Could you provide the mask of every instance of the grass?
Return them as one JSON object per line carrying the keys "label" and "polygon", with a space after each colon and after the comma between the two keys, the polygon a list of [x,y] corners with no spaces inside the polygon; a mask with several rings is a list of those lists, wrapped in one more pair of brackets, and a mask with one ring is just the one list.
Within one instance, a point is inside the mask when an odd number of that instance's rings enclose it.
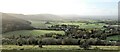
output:
{"label": "grass", "polygon": [[60,23],[60,24],[73,25],[77,25],[81,28],[102,28],[105,24],[100,23],[98,24],[92,24],[80,23]]}
{"label": "grass", "polygon": [[120,40],[120,35],[117,35],[113,36],[107,37],[107,40]]}
{"label": "grass", "polygon": [[31,49],[35,50],[33,49],[38,50],[68,50],[75,49],[79,49],[79,47],[77,46],[71,46],[63,45],[65,46],[59,45],[44,45],[43,48],[39,48],[38,46],[26,45],[22,46],[10,45],[5,45],[4,44],[3,49],[9,49],[7,50],[16,49],[21,49],[22,48],[27,49]]}
{"label": "grass", "polygon": [[120,51],[107,50],[108,51],[104,50],[4,50],[1,52],[118,52]]}
{"label": "grass", "polygon": [[105,51],[107,50],[4,50],[1,52],[118,52],[120,51],[109,50]]}
{"label": "grass", "polygon": [[[103,52],[116,52],[118,50],[118,46],[92,46],[92,50],[83,50],[83,49],[76,45],[44,45],[43,48],[39,48],[38,46],[28,45],[21,46],[11,45],[3,45],[3,49],[2,47],[3,52],[13,52],[11,51],[15,52],[13,51],[17,52],[21,51],[20,52],[24,51],[22,52],[33,52],[31,51],[40,52],[40,51],[44,52],[42,51],[47,52],[60,52],[58,51],[63,52],[75,52],[73,51],[77,52],[75,51],[80,52],[89,52],[87,51],[92,52],[100,52],[98,51]],[[97,50],[93,50],[93,49],[97,47],[101,49]],[[25,50],[20,50],[20,49],[24,49]]]}
{"label": "grass", "polygon": [[48,30],[22,30],[18,31],[15,31],[6,33],[5,32],[3,36],[6,35],[4,36],[8,35],[6,36],[11,35],[35,35],[33,36],[43,35],[47,33],[56,33],[64,35],[65,34],[64,31],[60,31]]}
{"label": "grass", "polygon": [[30,21],[32,22],[31,26],[38,28],[46,28],[52,25],[56,25],[58,23],[53,22],[50,24],[45,24],[45,22],[43,21]]}
{"label": "grass", "polygon": [[55,25],[59,25],[57,24],[62,25],[62,24],[71,25],[77,25],[81,28],[101,28],[105,25],[107,25],[102,23],[96,24],[89,24],[78,22],[70,23],[72,22],[51,22],[51,24],[45,24],[45,22],[34,21],[30,21],[32,22],[32,26],[42,28],[47,28],[48,26]]}
{"label": "grass", "polygon": [[[24,48],[25,49],[38,50],[74,50],[83,49],[81,48],[77,45],[43,45],[43,48],[39,48],[37,44],[36,46],[34,45],[26,45],[22,46],[12,45],[4,45],[3,44],[2,49],[6,50],[19,49]],[[105,50],[118,50],[119,46],[92,46],[91,49],[93,49],[97,47],[97,48]]]}

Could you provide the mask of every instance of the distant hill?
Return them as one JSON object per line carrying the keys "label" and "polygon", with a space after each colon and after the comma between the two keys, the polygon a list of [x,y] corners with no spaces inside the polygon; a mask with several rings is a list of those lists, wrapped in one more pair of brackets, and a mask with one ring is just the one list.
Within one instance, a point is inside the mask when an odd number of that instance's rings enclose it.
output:
{"label": "distant hill", "polygon": [[42,21],[40,20],[47,21],[75,21],[84,20],[82,21],[91,20],[117,20],[118,18],[118,16],[87,16],[73,15],[61,15],[47,14],[36,14],[28,15],[20,14],[6,13],[9,15],[19,18],[26,20],[30,21],[28,20],[37,21]]}
{"label": "distant hill", "polygon": [[40,14],[28,15],[19,14],[7,13],[9,15],[19,18],[26,20],[30,21],[28,20],[33,21],[42,21],[40,20],[47,21],[45,20],[50,21],[56,21],[63,20],[63,17],[57,15],[49,14]]}
{"label": "distant hill", "polygon": [[52,21],[50,20],[58,21],[63,20],[63,17],[59,16],[59,15],[47,14],[37,14],[33,15],[27,15],[30,20],[49,20]]}
{"label": "distant hill", "polygon": [[12,16],[9,15],[5,13],[2,13],[2,32],[5,33],[6,32],[18,30],[31,29],[34,27],[30,26],[31,22],[25,20]]}
{"label": "distant hill", "polygon": [[64,19],[71,20],[75,21],[74,20],[76,21],[77,20],[85,20],[83,21],[90,20],[118,20],[118,16],[86,16],[74,15],[61,15],[61,16],[66,18]]}
{"label": "distant hill", "polygon": [[5,13],[8,15],[21,19],[28,20],[28,17],[27,16],[23,14],[19,14],[11,13]]}

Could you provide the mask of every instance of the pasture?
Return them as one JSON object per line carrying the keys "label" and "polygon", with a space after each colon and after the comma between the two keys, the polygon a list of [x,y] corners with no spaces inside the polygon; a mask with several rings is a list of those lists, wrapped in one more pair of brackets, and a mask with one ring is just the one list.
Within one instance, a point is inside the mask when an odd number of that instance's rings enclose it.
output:
{"label": "pasture", "polygon": [[[2,48],[3,51],[1,52],[118,52],[118,51],[120,47],[118,46],[92,46],[91,45],[90,50],[84,50],[84,49],[79,47],[79,45],[43,45],[43,48],[41,48],[37,45],[25,45],[21,46],[15,45],[3,45]],[[32,21],[32,25],[30,26],[33,26],[37,28],[46,28],[52,25],[64,25],[62,24],[69,25],[78,25],[80,29],[81,28],[90,29],[98,28],[102,29],[103,26],[107,24],[99,23],[95,24],[97,23],[91,23],[77,22],[72,22],[74,23],[68,22],[52,22],[49,24],[45,24],[45,22],[36,21]],[[19,30],[21,31],[16,31],[4,33],[3,37],[15,35],[15,36],[19,35],[17,36],[22,35],[37,36],[46,34],[47,33],[55,33],[63,35],[65,35],[65,32],[63,31],[47,30]],[[112,40],[110,39],[114,40],[112,39],[117,40],[118,40],[118,36],[120,35],[117,36],[107,37],[107,40]]]}
{"label": "pasture", "polygon": [[8,36],[15,35],[29,35],[36,36],[43,35],[47,33],[55,33],[64,35],[65,34],[64,31],[60,31],[50,30],[19,30],[21,31],[16,31],[4,33],[3,37],[4,36]]}
{"label": "pasture", "polygon": [[70,25],[78,25],[80,29],[81,28],[89,28],[87,29],[92,28],[101,28],[105,25],[107,24],[100,23],[96,24],[98,23],[87,23],[89,24],[82,22],[72,22],[74,23],[68,22],[51,22],[51,24],[45,24],[45,22],[33,21],[32,22],[32,26],[39,28],[46,28],[51,26],[52,25],[63,25],[61,24]]}
{"label": "pasture", "polygon": [[117,35],[113,36],[107,37],[107,40],[120,40],[120,35]]}
{"label": "pasture", "polygon": [[92,24],[87,23],[89,24],[85,23],[71,23],[67,22],[69,23],[59,23],[61,26],[62,24],[69,25],[78,25],[80,29],[81,28],[89,28],[87,29],[92,28],[101,28],[105,25],[107,24],[101,24],[103,23],[98,24],[94,24],[90,23]]}

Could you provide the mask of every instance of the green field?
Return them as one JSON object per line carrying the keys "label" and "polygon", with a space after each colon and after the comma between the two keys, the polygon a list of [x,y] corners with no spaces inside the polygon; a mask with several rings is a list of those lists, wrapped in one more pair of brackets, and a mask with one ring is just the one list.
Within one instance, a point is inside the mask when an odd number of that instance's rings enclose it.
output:
{"label": "green field", "polygon": [[77,25],[81,28],[101,28],[105,25],[107,25],[102,23],[97,24],[91,23],[93,24],[89,24],[78,22],[70,23],[72,22],[51,22],[51,24],[45,24],[45,22],[33,21],[32,22],[32,26],[40,28],[47,28],[48,26],[55,25],[59,25],[57,24],[62,25],[62,24],[69,25]]}
{"label": "green field", "polygon": [[[2,48],[4,50],[19,49],[23,48],[29,50],[27,49],[31,49],[35,50],[33,49],[38,50],[74,50],[83,49],[81,48],[77,45],[43,45],[43,48],[39,48],[37,44],[36,46],[34,45],[26,45],[22,46],[14,45],[3,45]],[[93,49],[97,47],[100,49],[107,50],[118,50],[119,46],[93,46],[89,49]]]}
{"label": "green field", "polygon": [[55,25],[59,23],[51,22],[51,24],[45,24],[45,22],[41,21],[30,21],[32,22],[31,26],[38,28],[46,28],[52,25]]}
{"label": "green field", "polygon": [[[66,52],[66,51],[68,52],[69,51],[71,52],[72,51],[73,52],[75,51],[76,52],[77,51],[77,52],[86,52],[86,51],[89,51],[90,52],[93,51],[93,52],[97,52],[100,51],[100,52],[111,52],[112,51],[112,52],[116,52],[118,50],[118,46],[93,46],[91,47],[91,50],[84,50],[78,46],[77,45],[44,45],[43,48],[40,48],[38,46],[33,46],[33,45],[16,46],[16,45],[3,45],[3,48],[2,48],[4,51],[3,52],[5,51],[5,52],[12,52],[12,51],[15,51],[16,52],[16,51],[20,51],[21,52],[21,51],[24,51],[24,52],[32,52],[32,51],[36,51],[37,52],[37,51],[44,51],[44,52],[48,52],[50,51],[53,52],[54,51],[54,52],[58,52],[58,50],[61,52],[61,51]],[[100,49],[97,49],[97,50],[93,50],[94,48],[96,48],[96,47]],[[24,49],[24,50],[20,50],[20,49]],[[103,51],[103,50],[105,50]],[[70,50],[71,50],[71,51]],[[106,50],[106,51],[105,51]]]}
{"label": "green field", "polygon": [[60,31],[48,30],[22,30],[18,31],[15,31],[6,33],[5,32],[3,36],[6,35],[4,36],[8,35],[6,36],[13,35],[35,35],[33,36],[43,35],[47,33],[56,33],[64,35],[65,34],[64,31]]}
{"label": "green field", "polygon": [[73,25],[77,25],[81,28],[101,28],[106,24],[99,23],[101,24],[92,24],[80,23],[60,23],[60,24]]}
{"label": "green field", "polygon": [[120,35],[117,35],[113,36],[107,37],[107,40],[120,40]]}
{"label": "green field", "polygon": [[[120,48],[119,46],[93,46],[89,49],[91,50],[85,50],[82,48],[81,48],[77,45],[43,45],[43,48],[39,48],[38,45],[26,45],[22,46],[12,45],[3,45],[2,48],[3,51],[1,52],[118,52],[119,49],[117,48]],[[70,25],[78,25],[80,29],[81,28],[87,28],[85,29],[94,28],[98,28],[102,29],[103,26],[107,24],[97,23],[99,24],[94,23],[90,23],[86,24],[88,23],[76,22],[73,23],[69,22],[51,22],[51,24],[45,24],[45,22],[41,21],[43,22],[37,21],[32,21],[32,25],[31,26],[39,28],[47,28],[48,26],[55,25],[63,25],[61,24]],[[22,35],[27,35],[36,36],[43,35],[47,33],[55,33],[65,35],[65,32],[63,31],[47,30],[19,30],[21,31],[16,31],[4,33],[3,37],[6,36],[10,36],[14,35],[16,36],[19,35],[17,36]],[[120,35],[115,36],[107,37],[107,40],[112,40],[110,39],[114,40],[118,40],[119,39],[118,36]]]}

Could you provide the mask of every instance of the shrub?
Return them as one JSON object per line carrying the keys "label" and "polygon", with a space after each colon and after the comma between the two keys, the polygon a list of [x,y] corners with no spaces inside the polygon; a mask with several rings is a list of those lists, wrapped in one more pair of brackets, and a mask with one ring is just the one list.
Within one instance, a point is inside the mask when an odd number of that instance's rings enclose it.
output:
{"label": "shrub", "polygon": [[52,38],[43,38],[42,40],[43,44],[48,45],[56,45],[57,43],[56,44],[56,39]]}

